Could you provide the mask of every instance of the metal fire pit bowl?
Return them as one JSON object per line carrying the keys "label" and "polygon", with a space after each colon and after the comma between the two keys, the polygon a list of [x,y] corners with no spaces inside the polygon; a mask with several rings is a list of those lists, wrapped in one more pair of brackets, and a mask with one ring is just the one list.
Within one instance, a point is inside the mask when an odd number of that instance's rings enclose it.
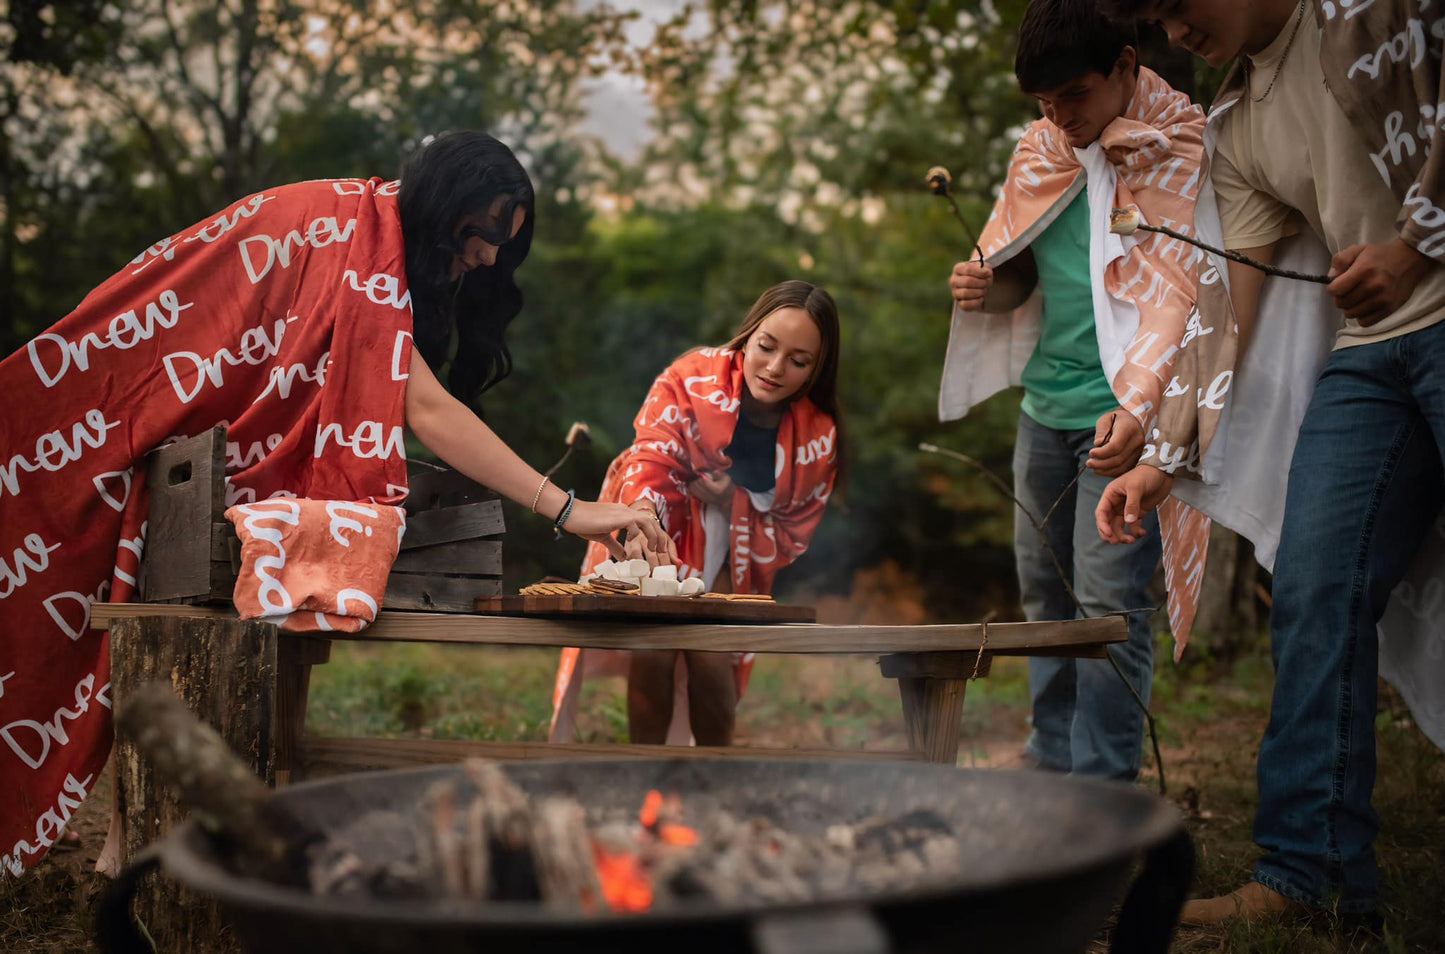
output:
{"label": "metal fire pit bowl", "polygon": [[[994,772],[922,764],[832,761],[692,760],[518,762],[503,768],[530,795],[566,794],[593,808],[636,809],[648,789],[678,792],[692,822],[719,808],[746,818],[760,813],[795,831],[820,831],[831,825],[928,809],[948,820],[960,840],[966,864],[962,876],[898,885],[889,890],[784,906],[724,906],[713,903],[641,914],[584,916],[558,913],[539,904],[430,902],[320,898],[298,890],[240,878],[220,866],[208,837],[194,819],[184,823],[117,880],[99,919],[106,949],[127,951],[128,902],[140,873],[157,863],[182,884],[219,899],[246,950],[260,954],[412,954],[599,952],[758,952],[762,954],[924,954],[935,952],[1081,954],[1125,895],[1111,950],[1165,953],[1188,887],[1194,852],[1177,811],[1166,802],[1130,786],[1034,772]],[[409,810],[431,784],[461,772],[457,765],[360,774],[278,790],[277,800],[325,829],[342,825],[369,809]]]}

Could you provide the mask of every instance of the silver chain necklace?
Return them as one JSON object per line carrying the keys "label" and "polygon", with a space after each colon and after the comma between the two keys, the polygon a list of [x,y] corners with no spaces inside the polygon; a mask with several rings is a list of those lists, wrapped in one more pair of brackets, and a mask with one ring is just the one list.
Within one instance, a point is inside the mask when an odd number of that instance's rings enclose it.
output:
{"label": "silver chain necklace", "polygon": [[[1280,61],[1269,84],[1264,93],[1257,97],[1251,97],[1251,102],[1260,103],[1268,97],[1280,75],[1300,29],[1306,9],[1306,0],[1300,0],[1296,21],[1286,46],[1280,57]],[[1252,72],[1250,61],[1246,56],[1245,62],[1247,77],[1247,81]]]}

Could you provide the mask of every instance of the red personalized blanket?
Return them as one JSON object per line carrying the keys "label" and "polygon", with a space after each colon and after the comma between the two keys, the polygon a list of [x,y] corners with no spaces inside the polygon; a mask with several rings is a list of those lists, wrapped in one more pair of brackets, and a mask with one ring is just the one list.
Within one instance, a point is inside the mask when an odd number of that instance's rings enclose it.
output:
{"label": "red personalized blanket", "polygon": [[76,310],[0,363],[0,388],[13,412],[0,416],[0,779],[0,871],[17,876],[53,843],[91,787],[111,748],[109,664],[105,633],[88,629],[91,602],[131,598],[146,535],[142,457],[157,445],[225,423],[228,427],[228,505],[286,496],[396,504],[406,493],[403,417],[412,323],[395,183],[374,179],[305,182],[248,196],[215,217],[154,244],[85,298]]}
{"label": "red personalized blanket", "polygon": [[[736,429],[744,387],[741,351],[705,347],[681,356],[656,379],[634,422],[636,440],[609,465],[599,499],[631,505],[645,498],[659,511],[664,527],[678,547],[678,578],[702,577],[706,546],[702,503],[687,493],[687,484],[701,473],[726,471],[732,463],[725,453]],[[777,573],[804,553],[820,521],[838,475],[837,430],[833,418],[803,397],[791,403],[778,428],[775,496],[770,510],[759,511],[744,488],[735,488],[727,530],[731,592],[770,594]],[[568,649],[562,651],[555,688],[551,741],[571,741],[582,679],[587,675],[626,674],[626,652]],[[674,707],[674,730],[669,732],[669,742],[687,739],[685,666],[680,665],[675,688],[681,704]],[[739,699],[745,692],[754,656],[736,653],[735,676]],[[609,556],[602,544],[591,543],[582,570],[588,574]]]}
{"label": "red personalized blanket", "polygon": [[[631,505],[644,498],[656,506],[665,528],[677,544],[680,578],[701,574],[706,543],[700,502],[687,493],[687,483],[703,472],[726,471],[732,463],[723,451],[732,443],[744,388],[741,351],[705,348],[681,356],[657,378],[635,420],[636,441],[610,464],[599,499]],[[791,403],[777,430],[779,451],[773,508],[766,512],[756,511],[746,490],[734,488],[728,552],[732,592],[770,594],[776,573],[803,554],[821,518],[837,475],[836,428],[832,418],[803,397]],[[602,544],[591,543],[583,566],[586,573],[609,556]]]}

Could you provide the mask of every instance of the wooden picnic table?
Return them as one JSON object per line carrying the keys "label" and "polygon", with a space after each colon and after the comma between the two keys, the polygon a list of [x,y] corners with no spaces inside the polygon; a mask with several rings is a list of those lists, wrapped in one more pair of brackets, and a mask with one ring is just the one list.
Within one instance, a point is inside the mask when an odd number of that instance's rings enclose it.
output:
{"label": "wooden picnic table", "polygon": [[[257,740],[258,751],[275,747],[274,773],[281,783],[314,767],[326,770],[386,767],[461,758],[472,754],[503,758],[635,756],[857,756],[910,757],[948,763],[956,761],[963,701],[968,679],[986,676],[991,657],[1009,655],[1102,656],[1108,643],[1125,641],[1128,627],[1121,617],[1033,623],[954,623],[918,625],[749,624],[656,622],[385,611],[362,633],[290,634],[263,622],[237,620],[233,611],[175,604],[96,604],[92,610],[92,628],[111,628],[113,681],[122,705],[127,683],[182,672],[188,694],[215,695],[222,684],[243,678],[259,696],[253,721],[270,727],[272,740]],[[323,739],[304,736],[304,708],[311,666],[327,661],[331,640],[612,649],[692,650],[805,654],[866,654],[878,657],[882,676],[898,681],[910,749],[904,754],[761,749],[552,744]],[[221,690],[215,701],[234,717],[243,706],[235,694]]]}

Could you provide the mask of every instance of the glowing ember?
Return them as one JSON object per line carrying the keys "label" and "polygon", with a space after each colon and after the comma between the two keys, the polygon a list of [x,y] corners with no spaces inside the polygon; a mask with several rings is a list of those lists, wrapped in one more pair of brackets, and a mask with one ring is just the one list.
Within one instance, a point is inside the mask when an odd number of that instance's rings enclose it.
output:
{"label": "glowing ember", "polygon": [[639,813],[639,820],[644,827],[651,829],[655,827],[659,820],[663,806],[663,795],[656,789],[649,791],[645,797],[643,806]]}
{"label": "glowing ember", "polygon": [[682,825],[664,824],[659,827],[657,833],[659,840],[666,844],[681,847],[695,846],[699,840],[697,832],[691,828]]}
{"label": "glowing ember", "polygon": [[639,912],[648,910],[653,904],[653,890],[650,876],[643,866],[639,854],[631,852],[610,853],[594,842],[593,851],[596,871],[605,902],[610,910],[618,912]]}
{"label": "glowing ember", "polygon": [[[665,796],[656,789],[647,793],[638,816],[639,827],[629,836],[603,838],[593,836],[592,845],[595,871],[605,902],[610,910],[620,912],[636,912],[648,910],[653,905],[653,878],[656,864],[665,855],[679,848],[689,848],[699,843],[699,835],[695,830],[679,823],[682,813],[681,799],[675,794]],[[636,848],[625,845],[628,840],[634,841]]]}

